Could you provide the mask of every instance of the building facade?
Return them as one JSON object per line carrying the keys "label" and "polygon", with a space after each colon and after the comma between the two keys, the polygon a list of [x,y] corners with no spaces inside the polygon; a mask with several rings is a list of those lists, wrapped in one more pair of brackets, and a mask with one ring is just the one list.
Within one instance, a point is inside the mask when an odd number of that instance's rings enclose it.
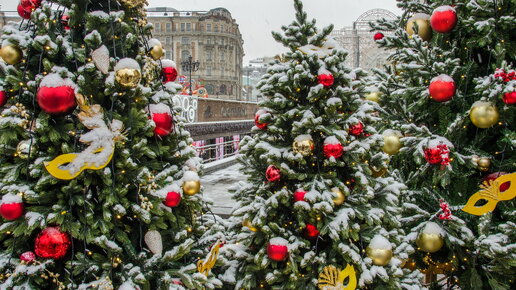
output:
{"label": "building facade", "polygon": [[229,11],[224,8],[216,8],[209,11],[178,11],[172,8],[165,7],[147,8],[148,21],[154,25],[154,37],[159,39],[166,50],[166,58],[174,60],[177,65],[179,74],[188,77],[188,72],[182,69],[181,62],[192,56],[193,61],[200,61],[199,70],[192,73],[193,86],[204,86],[210,97],[238,100],[243,100],[243,89],[241,83],[242,76],[243,48],[243,42],[239,27]]}
{"label": "building facade", "polygon": [[396,15],[389,11],[384,9],[372,9],[364,13],[355,21],[351,27],[346,27],[333,31],[331,36],[344,48],[348,50],[349,54],[346,60],[346,64],[351,67],[360,67],[367,70],[374,68],[381,68],[386,64],[388,55],[391,53],[383,48],[378,47],[373,38],[373,37],[376,32],[372,31],[368,23],[382,18],[389,19],[395,19]]}

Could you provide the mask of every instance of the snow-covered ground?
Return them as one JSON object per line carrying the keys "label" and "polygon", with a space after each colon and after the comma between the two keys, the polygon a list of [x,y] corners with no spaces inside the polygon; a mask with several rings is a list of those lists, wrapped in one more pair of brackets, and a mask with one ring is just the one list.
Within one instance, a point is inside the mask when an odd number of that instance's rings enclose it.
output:
{"label": "snow-covered ground", "polygon": [[204,188],[204,196],[208,199],[213,201],[212,211],[216,214],[229,215],[236,202],[232,198],[232,194],[229,189],[235,189],[239,181],[245,181],[246,177],[240,172],[241,164],[236,164],[214,172],[212,172],[200,178]]}

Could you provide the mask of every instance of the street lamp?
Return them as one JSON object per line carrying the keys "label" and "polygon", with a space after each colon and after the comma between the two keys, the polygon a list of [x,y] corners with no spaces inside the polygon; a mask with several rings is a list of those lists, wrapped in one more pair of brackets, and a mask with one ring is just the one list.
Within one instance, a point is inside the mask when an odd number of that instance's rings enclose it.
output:
{"label": "street lamp", "polygon": [[189,55],[188,60],[182,61],[181,66],[182,64],[182,70],[185,71],[189,72],[189,95],[192,96],[192,72],[198,71],[200,63],[199,61],[192,62],[192,56],[190,56]]}

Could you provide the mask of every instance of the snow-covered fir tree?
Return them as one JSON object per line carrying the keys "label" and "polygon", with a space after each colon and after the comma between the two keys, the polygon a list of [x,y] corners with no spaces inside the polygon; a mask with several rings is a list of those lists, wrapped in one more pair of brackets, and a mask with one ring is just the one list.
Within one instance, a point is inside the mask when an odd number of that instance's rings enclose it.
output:
{"label": "snow-covered fir tree", "polygon": [[308,289],[340,287],[379,289],[420,289],[420,273],[401,269],[401,265],[408,257],[409,245],[405,243],[399,219],[399,197],[406,187],[384,172],[389,158],[381,149],[382,136],[377,133],[374,123],[379,121],[377,104],[362,99],[364,73],[361,69],[351,70],[343,64],[347,54],[330,36],[333,26],[317,29],[314,20],[308,20],[300,0],[294,0],[296,19],[291,25],[283,27],[284,34],[273,33],[274,38],[291,50],[272,63],[259,85],[264,101],[260,102],[261,109],[257,114],[253,137],[246,137],[241,144],[242,155],[240,159],[250,182],[241,186],[234,196],[238,203],[231,219],[232,240],[222,249],[222,255],[228,262],[220,278],[240,289],[272,288],[277,289]]}
{"label": "snow-covered fir tree", "polygon": [[[386,71],[378,71],[378,88],[381,95],[382,117],[388,120],[386,128],[400,131],[401,139],[397,136],[392,141],[402,147],[399,153],[393,152],[392,167],[400,172],[410,192],[402,200],[406,210],[403,224],[408,234],[407,239],[417,250],[408,262],[410,268],[418,268],[427,274],[428,282],[434,281],[433,286],[451,288],[458,286],[462,289],[507,289],[514,288],[516,262],[514,205],[515,187],[508,182],[516,168],[516,91],[515,54],[516,4],[513,0],[430,1],[398,0],[398,5],[403,11],[403,15],[394,21],[381,20],[372,26],[378,32],[389,32],[377,44],[392,51]],[[483,181],[490,191],[475,195]],[[445,274],[438,285],[435,274]],[[503,175],[500,183],[488,184]]]}
{"label": "snow-covered fir tree", "polygon": [[161,60],[164,52],[158,40],[151,38],[152,25],[147,22],[144,7],[147,1],[107,0],[54,0],[50,1],[22,0],[19,11],[25,20],[5,26],[1,40],[0,80],[2,103],[2,116],[0,120],[0,142],[2,149],[0,169],[0,289],[162,289],[175,288],[198,289],[219,287],[221,282],[198,271],[197,259],[205,257],[213,241],[198,218],[207,206],[200,193],[199,171],[200,163],[191,144],[192,140],[172,102],[178,85],[173,82],[177,75],[173,60]]}

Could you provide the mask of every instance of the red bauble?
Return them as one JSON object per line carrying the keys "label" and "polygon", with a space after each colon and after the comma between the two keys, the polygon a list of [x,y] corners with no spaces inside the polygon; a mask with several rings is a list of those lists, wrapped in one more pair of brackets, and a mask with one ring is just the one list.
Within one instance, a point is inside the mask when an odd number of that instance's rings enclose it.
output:
{"label": "red bauble", "polygon": [[36,260],[36,256],[33,251],[29,251],[22,253],[20,256],[20,260],[25,262],[30,263]]}
{"label": "red bauble", "polygon": [[22,17],[24,19],[30,19],[32,11],[33,10],[29,10],[25,9],[21,4],[17,6],[17,11],[20,17]]}
{"label": "red bauble", "polygon": [[503,98],[503,102],[506,104],[516,104],[516,91],[512,91],[514,92],[509,92],[504,94]]}
{"label": "red bauble", "polygon": [[61,115],[70,113],[76,107],[75,94],[74,88],[69,86],[47,87],[43,86],[38,89],[36,97],[38,103],[42,110],[49,114],[54,115]]}
{"label": "red bauble", "polygon": [[454,8],[450,6],[440,6],[434,10],[431,16],[430,20],[430,24],[433,30],[440,33],[449,33],[455,26],[457,22],[457,16],[456,12]]}
{"label": "red bauble", "polygon": [[319,232],[316,226],[315,226],[311,224],[307,224],[305,230],[304,228],[304,233],[307,238],[309,239],[313,239],[318,237],[319,236]]}
{"label": "red bauble", "polygon": [[181,201],[181,194],[177,192],[171,191],[173,192],[168,192],[166,198],[162,203],[168,207],[174,207],[178,206]]}
{"label": "red bauble", "polygon": [[294,202],[302,201],[306,201],[305,199],[306,191],[305,191],[302,189],[298,189],[294,192],[293,196]]}
{"label": "red bauble", "polygon": [[42,0],[21,0],[20,3],[21,6],[27,10],[32,10],[40,7],[41,5]]}
{"label": "red bauble", "polygon": [[71,244],[70,238],[68,234],[61,232],[59,227],[48,227],[41,232],[35,239],[35,252],[38,257],[52,259],[58,259],[62,258],[66,255]]}
{"label": "red bauble", "polygon": [[344,150],[343,145],[339,142],[337,138],[333,136],[330,136],[325,139],[323,147],[323,154],[328,158],[332,157],[337,158],[341,157],[343,154]]}
{"label": "red bauble", "polygon": [[272,182],[279,181],[281,177],[281,172],[279,169],[272,165],[271,165],[267,168],[266,173],[266,179],[270,182]]}
{"label": "red bauble", "polygon": [[[508,174],[509,173],[503,172],[494,172],[496,173],[492,173],[486,176],[483,181],[485,182],[492,181],[500,177],[501,176]],[[510,182],[508,181],[509,182],[502,183],[499,188],[500,192],[503,192],[510,188]]]}
{"label": "red bauble", "polygon": [[4,91],[0,91],[0,107],[2,107],[7,103],[8,97],[7,93]]}
{"label": "red bauble", "polygon": [[19,218],[23,215],[24,209],[24,205],[23,203],[19,203],[15,202],[17,203],[2,203],[0,206],[0,215],[7,220],[11,220],[9,221],[15,220]]}
{"label": "red bauble", "polygon": [[154,129],[154,133],[159,136],[163,137],[168,135],[172,132],[173,124],[173,120],[172,116],[168,113],[155,113],[151,116],[156,126]]}
{"label": "red bauble", "polygon": [[431,98],[438,102],[445,102],[451,100],[455,94],[456,87],[453,79],[447,75],[443,74],[431,80],[429,88],[429,91]]}
{"label": "red bauble", "polygon": [[318,77],[318,83],[323,85],[325,87],[329,87],[333,85],[334,83],[334,76],[330,73],[328,74],[319,74]]}
{"label": "red bauble", "polygon": [[70,30],[69,22],[70,16],[68,15],[63,15],[61,18],[61,23],[64,29],[66,30]]}
{"label": "red bauble", "polygon": [[267,123],[261,123],[259,120],[261,115],[269,112],[265,111],[266,110],[260,110],[256,112],[255,117],[255,124],[259,129],[264,130],[267,128]]}
{"label": "red bauble", "polygon": [[358,123],[353,125],[349,127],[349,132],[351,135],[358,136],[363,133],[364,129],[363,123],[359,122]]}
{"label": "red bauble", "polygon": [[442,152],[440,148],[426,148],[424,151],[424,156],[428,163],[431,164],[435,165],[436,164],[441,164],[442,160]]}
{"label": "red bauble", "polygon": [[267,254],[270,259],[274,261],[280,262],[286,260],[288,256],[288,247],[287,245],[279,244],[274,244],[272,240],[271,241],[267,247]]}
{"label": "red bauble", "polygon": [[163,82],[165,83],[172,82],[176,80],[178,74],[176,68],[172,67],[163,67],[162,70],[163,78]]}
{"label": "red bauble", "polygon": [[384,34],[380,32],[379,32],[375,34],[374,35],[373,37],[375,41],[380,40],[384,38]]}

